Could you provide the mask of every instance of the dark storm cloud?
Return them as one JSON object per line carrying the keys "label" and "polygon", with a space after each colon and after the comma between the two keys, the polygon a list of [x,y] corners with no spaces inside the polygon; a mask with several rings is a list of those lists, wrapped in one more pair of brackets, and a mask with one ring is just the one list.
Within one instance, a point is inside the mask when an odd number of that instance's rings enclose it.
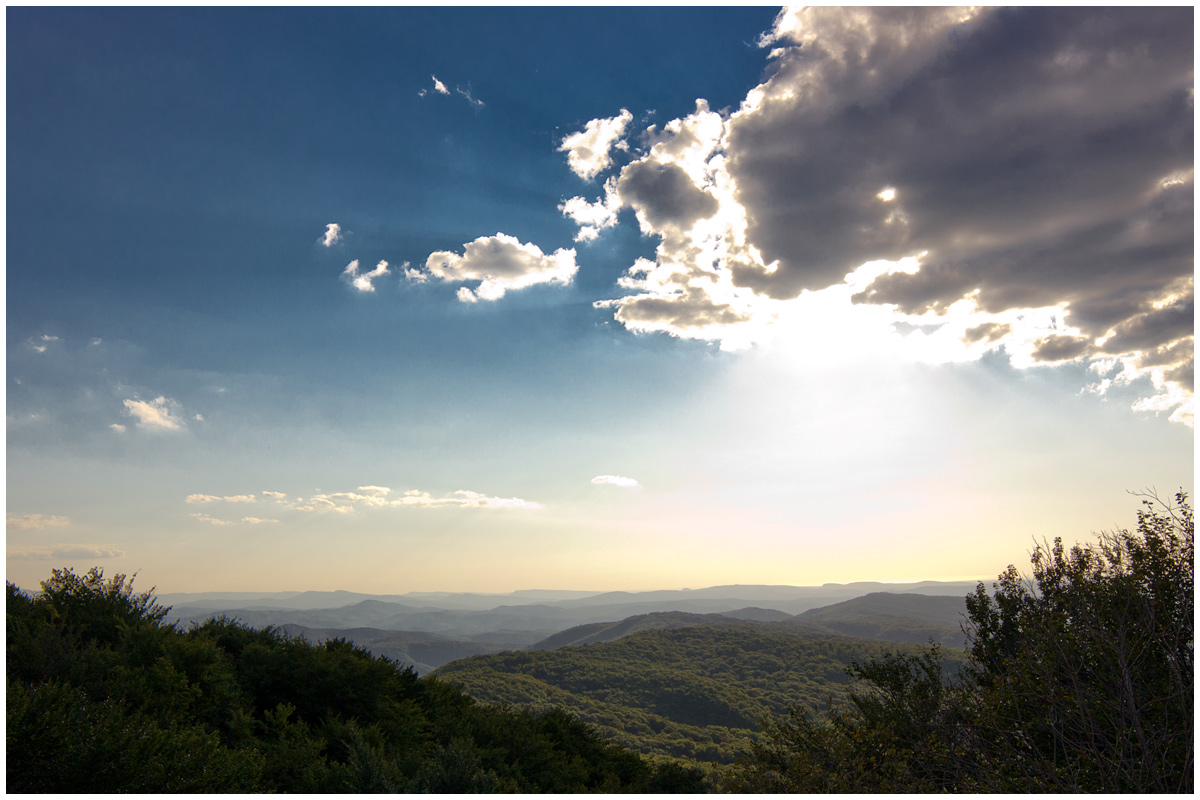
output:
{"label": "dark storm cloud", "polygon": [[[968,296],[987,314],[1022,308],[1063,306],[1066,322],[1092,344],[1115,330],[1102,349],[1109,353],[1148,352],[1191,334],[1190,305],[1154,310],[1193,275],[1193,10],[1189,8],[1062,8],[988,9],[975,14],[942,9],[872,9],[815,8],[781,15],[770,42],[790,45],[775,52],[774,74],[730,122],[728,167],[748,216],[748,238],[776,268],[734,267],[734,283],[778,299],[828,287],[866,261],[924,254],[918,272],[883,274],[855,297],[857,303],[893,304],[904,313],[941,312]],[[1089,349],[1054,337],[1037,349],[1041,359]]]}
{"label": "dark storm cloud", "polygon": [[[941,10],[879,9],[851,32],[826,21],[843,9],[819,9],[812,21],[814,41],[785,54],[773,81],[792,85],[793,99],[765,102],[761,110],[736,120],[730,132],[730,168],[750,217],[750,238],[781,268],[769,278],[760,275],[763,290],[779,298],[830,285],[864,261],[930,251],[930,265],[971,264],[965,276],[951,268],[916,294],[936,303],[988,269],[988,256],[1097,226],[1127,223],[1148,209],[1147,195],[1159,180],[1192,167],[1192,13],[1190,9],[1002,9],[954,26],[939,18],[923,61],[914,64],[888,31],[916,27]],[[908,68],[889,85],[875,85],[865,75]],[[896,188],[896,200],[886,204],[876,195],[887,186]],[[1081,255],[1069,266],[1074,278],[1089,258]],[[822,42],[822,22],[831,35],[843,41]],[[1179,266],[1152,264],[1169,274],[1179,274]],[[891,211],[902,210],[903,218],[887,222]]]}
{"label": "dark storm cloud", "polygon": [[685,230],[699,220],[711,217],[718,209],[718,203],[712,195],[698,187],[679,165],[640,161],[629,165],[623,170],[617,185],[619,196],[623,203],[640,211],[654,228],[660,229],[671,225]]}
{"label": "dark storm cloud", "polygon": [[1088,350],[1089,342],[1088,338],[1065,335],[1054,335],[1037,341],[1032,355],[1035,360],[1048,362],[1070,360],[1082,355]]}
{"label": "dark storm cloud", "polygon": [[963,338],[966,343],[969,344],[985,340],[991,342],[998,340],[1012,331],[1011,325],[992,322],[989,322],[967,329]]}

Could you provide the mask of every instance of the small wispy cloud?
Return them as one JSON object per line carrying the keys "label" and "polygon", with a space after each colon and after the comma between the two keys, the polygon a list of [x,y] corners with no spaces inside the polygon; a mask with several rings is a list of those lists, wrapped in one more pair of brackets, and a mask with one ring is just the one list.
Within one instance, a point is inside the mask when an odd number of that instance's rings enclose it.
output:
{"label": "small wispy cloud", "polygon": [[[459,490],[438,496],[425,491],[413,489],[397,492],[389,487],[376,485],[363,485],[352,491],[321,493],[306,498],[298,497],[291,501],[285,492],[261,491],[262,498],[273,501],[272,508],[292,511],[349,514],[361,509],[416,508],[466,508],[539,510],[544,507],[539,503],[517,497],[500,497],[469,490]],[[185,499],[186,504],[237,503],[255,502],[255,495],[219,496],[193,493]],[[190,514],[192,518],[215,525],[231,525],[235,522],[197,512]],[[253,517],[245,517],[240,521],[247,524],[255,524],[277,521]]]}
{"label": "small wispy cloud", "polygon": [[[436,75],[431,75],[431,77],[433,84],[432,90],[439,94],[446,95],[451,93],[444,83],[437,78]],[[426,96],[429,90],[423,88],[417,93],[422,97]]]}
{"label": "small wispy cloud", "polygon": [[336,223],[331,223],[326,225],[326,230],[320,241],[326,247],[330,247],[342,240],[341,226]]}
{"label": "small wispy cloud", "polygon": [[387,260],[381,260],[371,272],[359,273],[359,261],[355,259],[349,263],[343,271],[343,277],[356,289],[361,292],[371,292],[375,291],[372,281],[379,277],[389,274],[388,264]]}
{"label": "small wispy cloud", "polygon": [[59,336],[49,335],[43,335],[37,338],[32,338],[26,341],[32,349],[39,353],[45,353],[51,343],[60,341]]}
{"label": "small wispy cloud", "polygon": [[471,105],[477,109],[485,107],[485,103],[473,96],[470,86],[465,89],[461,87],[456,87],[452,93],[446,84],[437,78],[436,75],[430,75],[433,83],[432,88],[423,88],[418,91],[418,96],[422,97],[426,97],[431,91],[437,94],[448,96],[452,94],[456,94],[465,98]]}
{"label": "small wispy cloud", "polygon": [[456,93],[464,97],[470,104],[476,108],[482,108],[485,106],[484,102],[474,97],[469,89],[456,88]]}
{"label": "small wispy cloud", "polygon": [[186,497],[185,502],[189,504],[203,504],[217,502],[240,503],[252,503],[258,500],[253,494],[247,495],[217,496],[202,494],[192,494]]}
{"label": "small wispy cloud", "polygon": [[642,489],[641,484],[635,479],[623,476],[613,475],[600,475],[591,479],[591,483],[597,485],[608,485],[621,488],[634,489]]}
{"label": "small wispy cloud", "polygon": [[6,518],[6,529],[17,531],[40,530],[51,528],[65,527],[70,524],[68,516],[48,516],[40,514],[26,514],[22,515],[8,514]]}
{"label": "small wispy cloud", "polygon": [[127,431],[127,427],[125,425],[118,423],[112,423],[109,427],[114,431],[118,433],[124,433]]}
{"label": "small wispy cloud", "polygon": [[124,551],[110,545],[70,544],[66,543],[56,543],[51,545],[23,547],[7,547],[7,557],[16,560],[86,560],[112,558],[118,558],[125,555]]}
{"label": "small wispy cloud", "polygon": [[137,419],[138,426],[149,430],[166,431],[180,430],[186,427],[178,415],[179,405],[176,401],[160,396],[151,401],[144,401],[136,397],[125,400],[124,405],[128,413]]}
{"label": "small wispy cloud", "polygon": [[194,512],[189,515],[190,517],[199,521],[218,526],[226,526],[234,524],[233,522],[216,518],[204,513],[198,512]]}
{"label": "small wispy cloud", "polygon": [[251,525],[270,524],[278,523],[278,520],[248,516],[244,517],[239,520],[229,520],[218,518],[202,512],[195,512],[188,515],[193,519],[219,527],[226,527],[241,524]]}

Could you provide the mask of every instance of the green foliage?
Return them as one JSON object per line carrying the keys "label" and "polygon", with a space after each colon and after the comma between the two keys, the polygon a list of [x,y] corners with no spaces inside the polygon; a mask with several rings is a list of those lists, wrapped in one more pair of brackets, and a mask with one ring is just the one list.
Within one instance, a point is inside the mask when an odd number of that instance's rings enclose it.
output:
{"label": "green foliage", "polygon": [[1064,549],[1061,539],[1034,549],[1030,581],[1010,565],[988,593],[982,585],[968,598],[970,663],[957,681],[946,682],[940,672],[936,647],[923,657],[893,655],[850,670],[861,686],[852,692],[852,706],[817,718],[798,712],[770,724],[738,770],[737,787],[750,791],[923,792],[944,790],[982,792],[1191,792],[1193,788],[1194,520],[1186,496],[1179,492],[1171,505],[1149,498],[1139,512],[1137,529],[1102,534],[1096,543]]}
{"label": "green foliage", "polygon": [[1035,788],[1066,792],[1189,792],[1193,782],[1194,593],[1194,520],[1186,495],[1178,493],[1172,506],[1147,498],[1138,513],[1138,528],[1102,534],[1097,544],[1065,550],[1060,539],[1034,550],[1032,584],[1022,580],[1012,568],[1001,575],[992,597],[981,589],[967,599],[974,628],[972,652],[975,682],[986,691],[979,727],[980,748],[986,756],[987,780],[1002,791],[1023,791]]}
{"label": "green foliage", "polygon": [[412,792],[417,791],[594,792],[696,791],[701,785],[699,771],[662,767],[605,740],[577,718],[563,711],[515,711],[478,704],[455,686],[417,674],[339,639],[315,646],[272,629],[255,631],[222,619],[184,631],[160,624],[165,613],[148,594],[135,594],[124,575],[108,580],[95,568],[83,576],[57,569],[35,597],[7,586],[7,789],[16,792]]}
{"label": "green foliage", "polygon": [[846,667],[855,661],[886,653],[884,645],[843,638],[813,639],[809,630],[794,631],[757,623],[637,631],[614,641],[551,650],[476,656],[443,666],[433,674],[461,686],[475,698],[489,703],[534,708],[565,708],[577,714],[613,741],[652,756],[692,762],[729,764],[748,746],[762,719],[784,713],[789,706],[848,702]]}

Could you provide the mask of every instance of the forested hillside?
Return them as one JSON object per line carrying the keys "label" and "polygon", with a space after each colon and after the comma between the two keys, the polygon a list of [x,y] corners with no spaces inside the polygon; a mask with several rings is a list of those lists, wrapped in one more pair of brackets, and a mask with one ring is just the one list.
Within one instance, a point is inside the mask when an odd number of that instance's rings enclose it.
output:
{"label": "forested hillside", "polygon": [[106,579],[98,569],[83,576],[57,569],[35,597],[8,584],[6,604],[6,790],[13,792],[107,793],[218,792],[654,792],[702,790],[701,773],[670,764],[658,765],[610,743],[563,709],[509,710],[479,704],[454,686],[427,678],[337,639],[317,646],[270,629],[256,631],[228,621],[213,621],[184,632],[162,624],[163,611],[148,594],[134,594],[124,575]]}
{"label": "forested hillside", "polygon": [[881,640],[925,643],[931,640],[952,647],[963,648],[967,643],[963,628],[966,618],[967,606],[964,598],[883,592],[874,592],[861,597],[824,607],[803,612],[796,616],[797,620],[819,625],[848,635]]}
{"label": "forested hillside", "polygon": [[[611,641],[530,652],[476,656],[448,664],[432,674],[462,686],[470,695],[487,702],[527,708],[565,708],[591,723],[612,740],[645,753],[704,762],[731,763],[749,744],[762,719],[783,714],[792,706],[824,708],[847,701],[848,667],[906,645],[883,645],[798,626],[789,627],[691,615],[654,615],[625,621],[631,628],[660,621],[666,626],[629,632]],[[953,672],[961,659],[947,652],[947,670]],[[680,616],[692,618],[688,627],[672,627]]]}

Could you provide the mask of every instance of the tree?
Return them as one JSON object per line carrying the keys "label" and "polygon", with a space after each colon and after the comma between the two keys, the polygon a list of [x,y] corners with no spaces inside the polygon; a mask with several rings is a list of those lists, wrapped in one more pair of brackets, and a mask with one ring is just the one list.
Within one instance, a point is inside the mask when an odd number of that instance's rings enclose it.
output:
{"label": "tree", "polygon": [[1032,580],[1025,580],[1011,567],[1001,575],[991,596],[981,586],[967,598],[974,682],[982,692],[977,734],[989,783],[1002,792],[1028,790],[1126,792],[1189,792],[1193,784],[1194,520],[1186,495],[1179,492],[1173,504],[1148,496],[1138,514],[1138,529],[1102,533],[1096,543],[1064,549],[1061,539],[1034,548]]}
{"label": "tree", "polygon": [[1034,548],[1031,579],[1010,565],[987,592],[982,583],[968,599],[969,664],[957,681],[944,681],[938,667],[936,646],[924,657],[890,656],[847,671],[861,682],[848,709],[832,709],[822,720],[794,709],[787,720],[769,721],[738,773],[742,789],[780,791],[1188,792],[1193,790],[1194,519],[1186,494],[1179,492],[1171,503],[1146,495],[1136,529],[1102,533],[1095,542],[1064,548],[1061,538]]}

